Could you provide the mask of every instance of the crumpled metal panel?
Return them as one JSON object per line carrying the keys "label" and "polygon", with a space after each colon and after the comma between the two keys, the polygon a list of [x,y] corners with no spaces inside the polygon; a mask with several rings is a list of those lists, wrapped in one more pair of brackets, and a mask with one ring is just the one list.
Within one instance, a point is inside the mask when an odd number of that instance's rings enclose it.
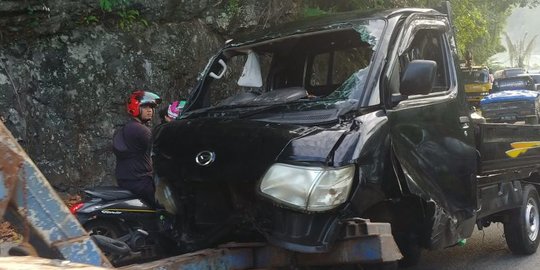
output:
{"label": "crumpled metal panel", "polygon": [[89,235],[70,212],[43,175],[4,125],[0,122],[0,213],[3,218],[6,211],[17,211],[36,232],[43,241],[52,249],[58,249],[64,258],[74,262],[86,263],[101,266],[111,266],[108,261],[94,242],[90,240]]}

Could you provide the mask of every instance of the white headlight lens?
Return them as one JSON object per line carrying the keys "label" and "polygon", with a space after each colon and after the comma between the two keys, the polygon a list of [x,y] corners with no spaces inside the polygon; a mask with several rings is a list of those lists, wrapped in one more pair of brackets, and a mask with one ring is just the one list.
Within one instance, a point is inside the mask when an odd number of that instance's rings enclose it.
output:
{"label": "white headlight lens", "polygon": [[349,166],[344,168],[333,170],[328,170],[323,173],[318,183],[313,190],[309,198],[307,210],[312,211],[322,211],[332,209],[332,208],[345,202],[348,197],[354,175],[354,166]]}
{"label": "white headlight lens", "polygon": [[343,203],[347,199],[354,176],[354,167],[353,165],[337,169],[331,168],[309,167],[296,166],[278,163],[272,166],[267,172],[263,178],[260,188],[261,192],[279,201],[303,210],[316,211],[322,211],[331,209]]}
{"label": "white headlight lens", "polygon": [[315,180],[318,179],[320,174],[322,173],[319,168],[307,168],[294,166],[283,164],[275,164],[268,170],[261,183],[261,191],[266,194],[288,204],[306,209],[307,205],[307,199]]}

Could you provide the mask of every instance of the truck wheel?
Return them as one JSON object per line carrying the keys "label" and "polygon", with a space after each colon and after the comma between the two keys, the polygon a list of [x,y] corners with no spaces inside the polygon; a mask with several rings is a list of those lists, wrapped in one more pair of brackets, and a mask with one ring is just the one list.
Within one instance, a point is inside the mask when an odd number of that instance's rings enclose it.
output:
{"label": "truck wheel", "polygon": [[538,247],[540,239],[539,234],[540,227],[539,212],[539,198],[538,193],[535,187],[531,185],[525,185],[523,189],[523,199],[522,206],[517,209],[510,210],[508,215],[507,220],[504,224],[504,231],[507,244],[511,252],[517,255],[529,255],[535,253]]}
{"label": "truck wheel", "polygon": [[410,267],[414,266],[418,264],[421,258],[422,249],[418,242],[418,237],[414,234],[396,234],[396,242],[403,256],[403,257],[399,262],[399,267]]}

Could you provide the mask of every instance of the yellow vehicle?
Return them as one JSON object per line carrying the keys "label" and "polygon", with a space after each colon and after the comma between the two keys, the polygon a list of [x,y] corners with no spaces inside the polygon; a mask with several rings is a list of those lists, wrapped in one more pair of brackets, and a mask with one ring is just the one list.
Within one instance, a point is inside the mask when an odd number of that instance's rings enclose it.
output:
{"label": "yellow vehicle", "polygon": [[479,66],[474,66],[470,67],[461,67],[462,74],[462,78],[464,81],[464,86],[467,97],[467,100],[469,103],[477,105],[483,97],[487,96],[490,92],[492,87],[492,78],[487,67]]}

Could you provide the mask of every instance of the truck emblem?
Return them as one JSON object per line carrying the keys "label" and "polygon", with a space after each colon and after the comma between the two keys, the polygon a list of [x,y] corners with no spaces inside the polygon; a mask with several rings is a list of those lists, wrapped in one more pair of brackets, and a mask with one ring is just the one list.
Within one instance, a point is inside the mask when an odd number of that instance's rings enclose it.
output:
{"label": "truck emblem", "polygon": [[198,165],[203,166],[207,166],[214,162],[215,158],[215,153],[210,151],[200,151],[196,156],[195,160]]}

